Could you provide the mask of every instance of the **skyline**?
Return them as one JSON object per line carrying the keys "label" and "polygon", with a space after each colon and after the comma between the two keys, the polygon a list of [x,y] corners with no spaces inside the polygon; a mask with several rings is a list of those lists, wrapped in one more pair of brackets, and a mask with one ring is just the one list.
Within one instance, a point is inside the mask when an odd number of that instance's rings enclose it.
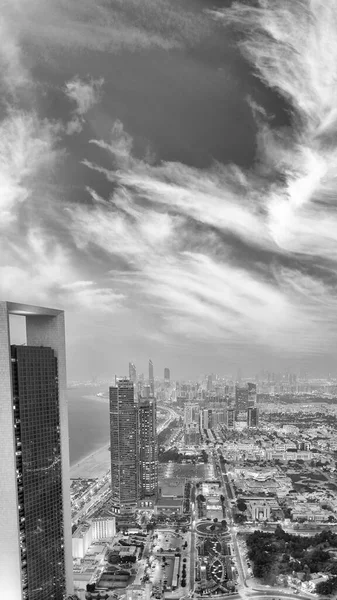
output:
{"label": "skyline", "polygon": [[82,378],[90,370],[101,377],[126,370],[130,359],[139,366],[147,355],[154,357],[156,375],[169,365],[173,378],[194,377],[201,372],[248,372],[283,369],[305,369],[314,374],[335,373],[335,349],[337,340],[335,175],[337,114],[335,109],[337,44],[335,38],[337,8],[333,0],[255,2],[256,6],[222,0],[211,6],[206,0],[187,0],[182,7],[172,0],[145,0],[139,12],[135,0],[98,1],[94,6],[87,0],[66,7],[63,0],[26,3],[20,0],[4,5],[0,45],[1,76],[0,134],[0,298],[59,307],[66,311],[68,378]]}
{"label": "skyline", "polygon": [[[267,371],[262,374],[268,386],[244,381],[242,370],[238,373],[239,383],[219,381],[213,372],[200,384],[165,385],[169,374],[166,367],[161,385],[156,387],[154,377],[155,363],[149,358],[149,385],[143,375],[136,376],[136,364],[129,362],[130,378],[117,377],[108,394],[82,392],[75,396],[78,417],[83,413],[83,400],[90,407],[85,428],[79,421],[78,430],[85,441],[86,454],[69,468],[69,441],[76,436],[75,428],[68,428],[68,395],[66,391],[66,345],[63,310],[3,301],[0,305],[0,360],[2,408],[1,417],[4,440],[2,460],[5,476],[1,531],[3,567],[0,576],[6,594],[16,599],[53,597],[57,600],[82,600],[89,596],[111,598],[117,594],[123,600],[202,598],[206,590],[210,598],[227,597],[237,592],[238,598],[254,598],[257,583],[260,596],[269,592],[272,585],[289,600],[303,592],[331,594],[336,586],[334,549],[337,545],[336,426],[336,386],[329,385],[333,398],[317,394],[308,398],[312,390],[306,373],[304,387],[292,372],[285,379]],[[22,315],[26,321],[27,344],[13,345],[9,324],[9,314]],[[107,441],[103,432],[91,427],[97,419],[99,403],[103,406],[111,440]],[[255,539],[264,549],[247,554]],[[287,549],[286,538],[302,551],[293,558],[294,546]],[[98,448],[88,450],[98,432]],[[270,548],[272,538],[278,543]]]}

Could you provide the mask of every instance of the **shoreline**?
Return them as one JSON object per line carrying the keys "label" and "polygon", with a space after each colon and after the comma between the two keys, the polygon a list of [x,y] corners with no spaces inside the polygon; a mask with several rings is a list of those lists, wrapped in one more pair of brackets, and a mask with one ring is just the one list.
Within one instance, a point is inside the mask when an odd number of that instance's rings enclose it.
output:
{"label": "shoreline", "polygon": [[91,479],[91,478],[95,479],[104,476],[110,468],[110,453],[109,449],[110,445],[110,441],[96,450],[83,457],[81,460],[70,466],[69,473],[71,479],[86,478]]}
{"label": "shoreline", "polygon": [[109,406],[109,399],[107,398],[102,397],[94,395],[83,395],[80,397],[86,400],[87,400],[100,402]]}

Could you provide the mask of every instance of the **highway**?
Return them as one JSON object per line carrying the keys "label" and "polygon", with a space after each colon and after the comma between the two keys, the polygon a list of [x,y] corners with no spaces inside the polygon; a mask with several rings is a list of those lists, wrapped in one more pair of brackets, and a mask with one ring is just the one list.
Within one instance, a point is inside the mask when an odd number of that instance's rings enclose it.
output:
{"label": "highway", "polygon": [[196,541],[196,522],[195,505],[196,504],[192,503],[191,527],[191,537],[190,560],[190,592],[194,592],[195,578],[195,563]]}
{"label": "highway", "polygon": [[166,406],[161,405],[157,407],[161,409],[159,410],[164,410],[169,413],[169,415],[168,419],[157,428],[157,434],[161,433],[162,431],[168,427],[170,423],[176,419],[178,419],[181,417],[174,410],[167,406]]}
{"label": "highway", "polygon": [[107,483],[101,487],[97,493],[77,512],[72,515],[72,523],[74,524],[79,522],[83,517],[87,515],[89,511],[90,511],[101,502],[102,498],[110,489],[110,482]]}

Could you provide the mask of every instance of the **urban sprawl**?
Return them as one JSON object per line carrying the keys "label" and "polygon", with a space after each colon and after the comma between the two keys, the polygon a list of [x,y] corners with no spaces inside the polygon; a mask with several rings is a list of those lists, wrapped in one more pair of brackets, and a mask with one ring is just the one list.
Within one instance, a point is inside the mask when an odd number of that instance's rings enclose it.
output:
{"label": "urban sprawl", "polygon": [[[86,598],[95,598],[105,593],[110,597],[130,600],[156,598],[176,599],[209,597],[294,598],[308,598],[334,594],[337,590],[337,564],[336,397],[337,387],[332,380],[311,380],[308,375],[261,373],[252,380],[245,379],[239,374],[234,378],[222,378],[215,375],[203,376],[196,382],[171,381],[170,370],[166,368],[162,379],[154,378],[154,366],[150,359],[148,376],[137,376],[135,364],[129,363],[129,377],[118,378],[103,396],[109,406],[111,431],[111,470],[100,480],[72,480],[74,582],[76,594],[86,592]],[[104,524],[106,534],[98,533],[98,523]]]}
{"label": "urban sprawl", "polygon": [[[64,311],[0,301],[0,371],[1,423],[0,566],[1,598],[8,600],[95,600],[100,598],[127,600],[210,598],[286,600],[337,596],[337,482],[336,478],[337,438],[337,382],[329,376],[326,380],[312,379],[305,373],[262,373],[252,378],[203,375],[196,381],[173,381],[168,367],[159,378],[150,359],[146,376],[137,374],[136,366],[130,362],[128,375],[108,382],[72,382],[71,387],[88,385],[91,401],[104,403],[110,428],[110,444],[91,454],[69,469],[69,440],[66,377]],[[25,316],[27,344],[12,345],[9,324],[10,315]]]}

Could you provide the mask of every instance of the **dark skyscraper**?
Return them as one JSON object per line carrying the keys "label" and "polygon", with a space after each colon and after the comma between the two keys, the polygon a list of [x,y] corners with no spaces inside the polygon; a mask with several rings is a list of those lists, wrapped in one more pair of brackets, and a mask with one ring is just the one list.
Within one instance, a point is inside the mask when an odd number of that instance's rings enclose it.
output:
{"label": "dark skyscraper", "polygon": [[256,383],[249,383],[247,384],[248,390],[248,407],[256,407],[257,397]]}
{"label": "dark skyscraper", "polygon": [[135,386],[137,382],[137,375],[135,363],[129,362],[129,377],[130,381],[132,381]]}
{"label": "dark skyscraper", "polygon": [[259,423],[259,419],[258,408],[256,407],[250,407],[248,408],[247,417],[247,424],[249,428],[254,428],[258,427]]}
{"label": "dark skyscraper", "polygon": [[247,411],[248,405],[248,389],[249,388],[245,387],[236,386],[235,391],[235,397],[236,405],[235,407],[237,412]]}
{"label": "dark skyscraper", "polygon": [[149,378],[150,392],[153,397],[154,395],[154,372],[153,363],[151,359],[149,361]]}
{"label": "dark skyscraper", "polygon": [[[10,303],[0,302],[0,387],[1,409],[0,413],[1,443],[0,469],[1,473],[0,514],[0,587],[2,597],[14,600],[63,600],[66,594],[72,592],[71,528],[69,482],[68,418],[65,392],[66,386],[64,318],[63,311]],[[26,316],[27,345],[10,345],[8,316],[12,313]]]}
{"label": "dark skyscraper", "polygon": [[116,513],[124,513],[132,510],[137,506],[138,496],[138,415],[137,407],[134,400],[134,384],[128,379],[116,379],[117,385],[109,388],[110,408],[111,459],[111,475],[112,497]]}
{"label": "dark skyscraper", "polygon": [[165,369],[164,367],[164,383],[166,387],[169,387],[170,383],[170,369],[166,367]]}
{"label": "dark skyscraper", "polygon": [[16,460],[18,491],[18,506],[20,526],[20,537],[23,541],[21,548],[21,555],[23,564],[27,561],[27,570],[23,569],[23,584],[27,582],[27,599],[63,598],[65,586],[63,537],[61,533],[62,517],[62,479],[60,433],[60,419],[58,403],[57,362],[53,349],[45,347],[12,346],[11,350],[14,413],[16,448]]}
{"label": "dark skyscraper", "polygon": [[140,398],[138,410],[139,428],[139,490],[141,499],[150,499],[154,500],[157,496],[158,490],[158,450],[156,424],[156,401],[154,398],[146,399]]}

